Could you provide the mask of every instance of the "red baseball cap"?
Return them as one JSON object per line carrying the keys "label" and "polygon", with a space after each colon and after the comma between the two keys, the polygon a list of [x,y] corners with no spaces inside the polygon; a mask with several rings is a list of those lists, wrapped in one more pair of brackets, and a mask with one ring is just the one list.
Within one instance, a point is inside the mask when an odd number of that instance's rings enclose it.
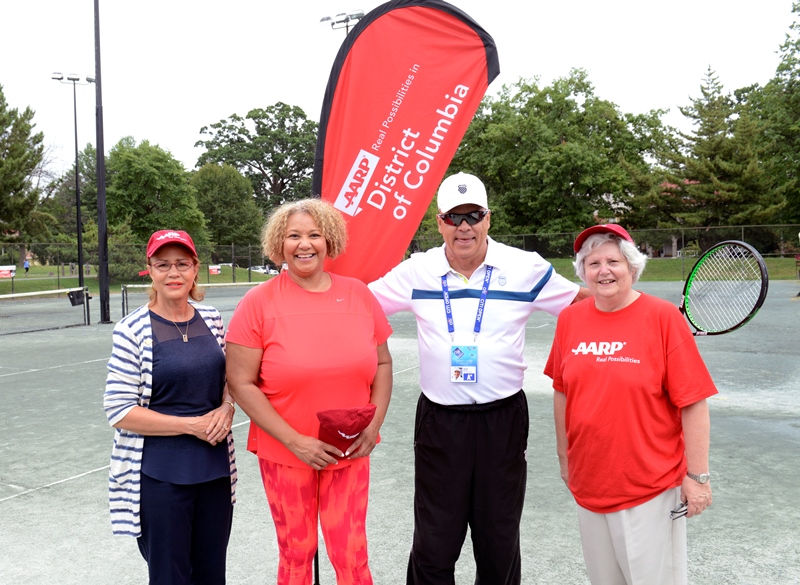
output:
{"label": "red baseball cap", "polygon": [[577,237],[574,243],[574,252],[579,252],[585,240],[591,235],[601,233],[612,233],[628,241],[633,243],[633,239],[625,229],[618,224],[602,224],[590,227],[581,232]]}
{"label": "red baseball cap", "polygon": [[151,258],[161,247],[171,244],[181,245],[185,247],[195,256],[198,256],[192,239],[187,232],[179,230],[160,230],[152,234],[148,242],[146,254],[147,258]]}
{"label": "red baseball cap", "polygon": [[316,413],[320,423],[318,439],[337,448],[344,454],[360,434],[373,420],[377,405],[371,404],[363,405],[365,406],[321,411]]}

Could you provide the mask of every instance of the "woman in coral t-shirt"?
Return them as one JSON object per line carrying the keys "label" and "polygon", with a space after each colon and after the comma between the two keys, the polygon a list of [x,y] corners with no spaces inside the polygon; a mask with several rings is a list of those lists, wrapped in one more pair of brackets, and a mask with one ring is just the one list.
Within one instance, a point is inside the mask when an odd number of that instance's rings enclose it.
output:
{"label": "woman in coral t-shirt", "polygon": [[[392,366],[387,340],[392,330],[377,300],[361,281],[325,272],[325,257],[334,258],[345,250],[346,225],[340,213],[329,204],[316,198],[283,205],[270,216],[262,235],[263,251],[278,265],[286,263],[287,271],[246,293],[231,320],[227,337],[227,373],[230,390],[251,421],[248,449],[257,455],[277,534],[280,554],[278,584],[310,584],[313,560],[317,547],[317,520],[319,516],[328,554],[337,576],[337,583],[372,583],[368,562],[365,526],[369,481],[369,456],[379,439],[378,433],[389,404],[392,385]],[[345,451],[319,439],[318,411],[364,407],[370,404],[375,406],[374,418]]]}

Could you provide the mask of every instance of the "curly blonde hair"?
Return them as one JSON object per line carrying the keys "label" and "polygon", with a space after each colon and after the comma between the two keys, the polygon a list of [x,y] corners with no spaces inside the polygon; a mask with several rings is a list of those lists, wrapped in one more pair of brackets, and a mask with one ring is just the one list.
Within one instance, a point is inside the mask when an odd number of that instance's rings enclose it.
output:
{"label": "curly blonde hair", "polygon": [[315,197],[281,205],[271,214],[262,230],[261,241],[263,253],[279,266],[285,261],[283,247],[289,218],[296,213],[306,213],[310,215],[326,241],[327,257],[334,259],[345,251],[347,236],[347,228],[346,223],[340,212],[335,209],[331,204]]}

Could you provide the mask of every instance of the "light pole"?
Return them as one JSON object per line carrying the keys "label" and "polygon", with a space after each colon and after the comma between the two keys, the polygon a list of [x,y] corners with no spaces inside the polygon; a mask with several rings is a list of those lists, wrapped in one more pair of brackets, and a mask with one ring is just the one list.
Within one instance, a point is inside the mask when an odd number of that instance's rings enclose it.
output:
{"label": "light pole", "polygon": [[346,30],[346,34],[349,34],[350,28],[359,20],[364,17],[364,12],[360,8],[347,13],[341,13],[334,16],[325,16],[320,20],[320,24],[325,25],[329,24],[332,29],[336,30],[344,28]]}
{"label": "light pole", "polygon": [[102,77],[101,70],[100,37],[99,0],[94,0],[95,58],[96,119],[96,164],[97,198],[98,248],[98,276],[100,303],[100,324],[111,324],[110,314],[108,244],[106,202],[105,163],[102,94]]}
{"label": "light pole", "polygon": [[64,81],[64,76],[58,72],[52,73],[52,79],[64,83],[72,83],[73,87],[73,93],[75,140],[75,180],[76,202],[76,217],[77,223],[76,227],[77,237],[79,287],[84,288],[84,275],[82,237],[82,227],[81,210],[80,187],[79,158],[77,123],[77,108],[76,85],[88,85],[95,82],[93,77],[85,77],[86,83],[81,83],[79,75],[73,74],[67,74],[67,81]]}

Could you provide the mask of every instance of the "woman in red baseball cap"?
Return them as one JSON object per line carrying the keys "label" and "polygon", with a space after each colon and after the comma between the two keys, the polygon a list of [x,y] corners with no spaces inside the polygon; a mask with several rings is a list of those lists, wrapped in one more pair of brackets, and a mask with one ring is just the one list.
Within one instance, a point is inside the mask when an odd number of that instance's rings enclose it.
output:
{"label": "woman in red baseball cap", "polygon": [[591,226],[575,239],[575,270],[593,296],[570,306],[560,314],[545,374],[553,379],[555,426],[561,475],[578,504],[580,535],[588,574],[592,584],[685,585],[687,579],[686,518],[702,513],[712,502],[708,471],[709,415],[706,399],[717,391],[684,319],[675,305],[633,289],[648,260],[636,247],[628,231],[616,224]]}
{"label": "woman in red baseball cap", "polygon": [[248,291],[234,313],[228,333],[228,380],[234,397],[251,419],[248,449],[257,455],[279,545],[278,585],[311,584],[319,518],[328,554],[340,584],[371,584],[365,527],[369,485],[369,460],[388,407],[392,385],[392,365],[387,343],[391,328],[380,305],[362,281],[326,272],[324,259],[342,254],[346,243],[346,224],[340,212],[319,198],[284,204],[271,215],[262,234],[263,251],[278,266],[285,262],[288,268],[278,276]]}
{"label": "woman in red baseball cap", "polygon": [[140,551],[147,563],[150,584],[190,584],[201,574],[208,583],[225,584],[226,555],[235,498],[236,472],[231,427],[235,406],[226,386],[224,329],[220,314],[213,307],[201,305],[202,294],[197,287],[199,260],[192,238],[183,230],[163,230],[153,233],[147,245],[147,268],[152,280],[150,302],[127,315],[114,327],[112,356],[109,361],[104,406],[109,423],[116,429],[109,476],[109,495],[113,533],[136,537]]}

